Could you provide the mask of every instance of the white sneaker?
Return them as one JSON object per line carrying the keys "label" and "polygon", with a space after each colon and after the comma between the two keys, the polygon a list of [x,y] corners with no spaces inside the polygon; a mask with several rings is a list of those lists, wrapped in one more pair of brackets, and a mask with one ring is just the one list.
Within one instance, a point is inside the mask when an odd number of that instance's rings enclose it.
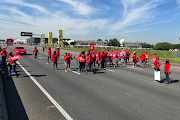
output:
{"label": "white sneaker", "polygon": [[136,66],[131,66],[134,67]]}
{"label": "white sneaker", "polygon": [[50,63],[45,63],[48,64]]}

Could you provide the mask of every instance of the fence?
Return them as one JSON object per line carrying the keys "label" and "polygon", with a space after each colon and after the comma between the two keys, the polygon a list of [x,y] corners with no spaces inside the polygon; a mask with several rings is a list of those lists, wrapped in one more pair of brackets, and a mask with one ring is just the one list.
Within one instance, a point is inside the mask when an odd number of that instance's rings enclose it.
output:
{"label": "fence", "polygon": [[172,55],[176,58],[180,58],[180,52],[178,51],[172,51]]}

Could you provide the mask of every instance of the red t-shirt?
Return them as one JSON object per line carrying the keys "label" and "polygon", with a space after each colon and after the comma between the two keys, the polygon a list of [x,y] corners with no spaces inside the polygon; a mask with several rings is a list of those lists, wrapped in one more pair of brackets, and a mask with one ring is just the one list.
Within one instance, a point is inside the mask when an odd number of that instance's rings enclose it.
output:
{"label": "red t-shirt", "polygon": [[1,52],[2,54],[2,56],[7,56],[5,49],[4,48]]}
{"label": "red t-shirt", "polygon": [[130,54],[131,53],[127,53],[127,58],[129,58]]}
{"label": "red t-shirt", "polygon": [[145,54],[141,54],[140,57],[142,62],[143,61],[145,60]]}
{"label": "red t-shirt", "polygon": [[59,56],[54,54],[56,53],[53,53],[52,56],[52,62],[56,62],[57,60],[57,56]]}
{"label": "red t-shirt", "polygon": [[64,55],[64,62],[68,62],[68,59],[67,61],[68,58],[67,59],[68,56],[69,55]]}
{"label": "red t-shirt", "polygon": [[68,62],[70,62],[70,59],[72,59],[71,55],[66,55],[68,56],[67,61]]}
{"label": "red t-shirt", "polygon": [[16,61],[14,60],[10,60],[12,59],[10,58],[14,56],[10,56],[9,59],[10,57],[9,62],[11,64],[15,63],[16,65]]}
{"label": "red t-shirt", "polygon": [[93,57],[87,56],[86,59],[86,63],[89,64],[92,58]]}
{"label": "red t-shirt", "polygon": [[153,61],[153,63],[156,59],[157,55],[153,55],[152,57]]}
{"label": "red t-shirt", "polygon": [[57,48],[56,53],[58,56],[59,54],[59,50]]}
{"label": "red t-shirt", "polygon": [[131,56],[133,57],[133,60],[136,60],[136,55]]}
{"label": "red t-shirt", "polygon": [[[156,60],[155,59],[154,64],[156,67],[157,68],[161,67],[160,66],[159,62],[160,61]],[[154,66],[154,68],[155,68],[155,67]]]}
{"label": "red t-shirt", "polygon": [[34,54],[37,54],[38,50],[36,49],[34,49]]}
{"label": "red t-shirt", "polygon": [[96,58],[96,54],[92,54],[92,59],[95,60]]}
{"label": "red t-shirt", "polygon": [[79,61],[81,62],[85,62],[85,59],[81,56],[79,56]]}
{"label": "red t-shirt", "polygon": [[104,53],[102,53],[100,54],[101,60],[105,60],[106,54]]}
{"label": "red t-shirt", "polygon": [[51,49],[47,49],[48,51],[48,55],[51,55]]}
{"label": "red t-shirt", "polygon": [[164,72],[169,72],[170,64],[168,63],[164,65]]}

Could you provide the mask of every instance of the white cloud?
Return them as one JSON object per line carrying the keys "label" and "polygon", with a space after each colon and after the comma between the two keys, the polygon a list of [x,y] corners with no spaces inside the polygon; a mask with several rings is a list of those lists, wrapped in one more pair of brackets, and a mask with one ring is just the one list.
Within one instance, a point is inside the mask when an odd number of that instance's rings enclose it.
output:
{"label": "white cloud", "polygon": [[99,10],[97,9],[96,9],[91,6],[87,4],[87,0],[86,3],[81,1],[69,0],[58,0],[56,1],[64,2],[70,4],[73,8],[72,9],[76,12],[81,15],[88,16],[97,12]]}

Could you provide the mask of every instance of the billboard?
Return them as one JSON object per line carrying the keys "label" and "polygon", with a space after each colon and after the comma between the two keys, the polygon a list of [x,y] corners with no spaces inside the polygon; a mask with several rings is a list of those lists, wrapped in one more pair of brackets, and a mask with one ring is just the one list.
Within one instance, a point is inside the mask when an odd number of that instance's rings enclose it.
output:
{"label": "billboard", "polygon": [[42,43],[44,46],[45,42],[45,34],[42,34]]}
{"label": "billboard", "polygon": [[52,32],[48,32],[48,43],[49,45],[52,44]]}
{"label": "billboard", "polygon": [[21,36],[32,36],[33,34],[34,33],[28,32],[21,32]]}
{"label": "billboard", "polygon": [[60,44],[60,47],[62,45],[63,41],[63,30],[58,30],[58,44]]}

